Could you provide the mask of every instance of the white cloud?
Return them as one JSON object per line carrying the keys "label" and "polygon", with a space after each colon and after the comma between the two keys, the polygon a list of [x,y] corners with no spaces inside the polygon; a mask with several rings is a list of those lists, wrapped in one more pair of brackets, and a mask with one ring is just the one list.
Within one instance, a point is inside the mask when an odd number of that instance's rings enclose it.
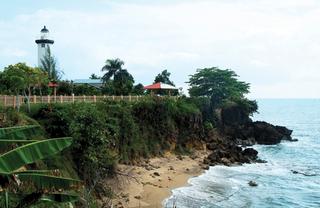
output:
{"label": "white cloud", "polygon": [[92,73],[98,73],[106,58],[118,57],[126,61],[126,66],[139,82],[146,84],[152,82],[155,75],[165,68],[169,70],[175,83],[186,88],[184,82],[188,80],[188,75],[194,73],[197,68],[215,66],[234,69],[242,79],[252,83],[252,97],[320,97],[318,90],[320,86],[317,81],[320,77],[318,70],[320,62],[317,58],[320,53],[320,30],[317,26],[320,22],[320,2],[315,0],[284,0],[280,1],[272,0],[217,0],[213,1],[166,1],[162,3],[121,3],[113,2],[106,11],[62,10],[40,10],[34,13],[20,15],[10,20],[0,22],[0,68],[15,61],[25,61],[34,65],[36,61],[36,48],[34,40],[40,28],[45,24],[49,27],[55,40],[54,51],[67,78],[71,79],[88,77]]}

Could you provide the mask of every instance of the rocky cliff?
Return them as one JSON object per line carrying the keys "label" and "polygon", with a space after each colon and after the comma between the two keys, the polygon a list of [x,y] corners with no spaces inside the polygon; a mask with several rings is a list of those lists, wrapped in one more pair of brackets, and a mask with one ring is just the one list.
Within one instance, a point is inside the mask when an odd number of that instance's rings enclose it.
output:
{"label": "rocky cliff", "polygon": [[234,105],[221,109],[215,113],[217,113],[218,123],[218,128],[207,135],[207,148],[213,152],[204,160],[204,163],[210,165],[223,164],[228,165],[236,163],[247,163],[260,161],[258,158],[258,152],[252,148],[246,148],[247,146],[251,146],[255,144],[260,144],[271,145],[280,143],[282,140],[295,141],[291,136],[292,131],[282,126],[277,126],[261,121],[257,121],[253,122],[248,115],[244,112],[240,106],[236,105]]}

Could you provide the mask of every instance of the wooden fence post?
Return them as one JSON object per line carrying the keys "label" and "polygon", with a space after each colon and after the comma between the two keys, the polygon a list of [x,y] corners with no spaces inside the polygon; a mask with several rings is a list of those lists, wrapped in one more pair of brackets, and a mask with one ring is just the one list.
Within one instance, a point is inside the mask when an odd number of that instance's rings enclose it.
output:
{"label": "wooden fence post", "polygon": [[87,101],[86,100],[86,96],[84,94],[83,96],[83,102]]}
{"label": "wooden fence post", "polygon": [[50,103],[50,95],[48,95],[47,98],[47,103]]}
{"label": "wooden fence post", "polygon": [[130,94],[129,96],[129,100],[131,103],[131,99],[132,99]]}
{"label": "wooden fence post", "polygon": [[74,103],[75,102],[74,93],[72,93],[72,103]]}
{"label": "wooden fence post", "polygon": [[63,103],[63,97],[64,96],[60,95],[60,103]]}
{"label": "wooden fence post", "polygon": [[94,103],[98,102],[97,101],[96,99],[96,95],[93,96]]}
{"label": "wooden fence post", "polygon": [[36,104],[37,103],[37,99],[35,94],[33,97],[33,103]]}
{"label": "wooden fence post", "polygon": [[122,101],[124,97],[122,96],[124,95],[121,95],[121,99]]}
{"label": "wooden fence post", "polygon": [[7,103],[7,96],[5,94],[4,99],[4,107],[6,107]]}
{"label": "wooden fence post", "polygon": [[16,107],[16,96],[13,96],[13,109],[17,108]]}

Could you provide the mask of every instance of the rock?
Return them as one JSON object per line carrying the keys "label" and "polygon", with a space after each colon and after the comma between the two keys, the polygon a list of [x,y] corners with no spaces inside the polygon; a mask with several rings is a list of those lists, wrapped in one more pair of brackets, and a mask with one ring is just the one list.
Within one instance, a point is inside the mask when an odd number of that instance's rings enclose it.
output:
{"label": "rock", "polygon": [[243,150],[243,152],[242,152],[244,156],[246,156],[252,160],[256,160],[257,159],[258,151],[254,150],[256,149],[250,148],[245,148],[247,149]]}
{"label": "rock", "polygon": [[134,198],[140,200],[141,198],[141,196],[139,195],[135,196],[134,197]]}
{"label": "rock", "polygon": [[169,170],[174,170],[173,166],[169,166]]}
{"label": "rock", "polygon": [[214,143],[211,143],[207,144],[207,149],[212,150],[216,149],[217,147],[218,146]]}
{"label": "rock", "polygon": [[188,168],[184,169],[188,172],[190,169]]}
{"label": "rock", "polygon": [[145,169],[149,171],[154,169],[150,166],[146,166]]}
{"label": "rock", "polygon": [[120,196],[122,198],[128,198],[129,197],[129,193],[121,193]]}
{"label": "rock", "polygon": [[232,165],[231,164],[230,160],[226,158],[222,158],[221,161],[224,165],[228,166]]}
{"label": "rock", "polygon": [[231,105],[222,109],[221,110],[221,121],[222,125],[227,126],[235,126],[245,124],[250,121],[250,119],[242,107],[236,104],[232,104],[234,105]]}
{"label": "rock", "polygon": [[260,122],[258,121],[253,123],[254,129],[255,138],[258,144],[264,144],[269,145],[276,144],[281,142],[281,140],[292,140],[291,136],[292,130],[290,130],[285,127],[279,126],[275,126],[266,122]]}
{"label": "rock", "polygon": [[255,187],[259,185],[254,181],[250,181],[248,182],[249,186]]}
{"label": "rock", "polygon": [[152,173],[156,176],[160,176],[161,175],[157,172]]}
{"label": "rock", "polygon": [[194,154],[189,157],[193,160],[194,160],[198,158],[198,156]]}
{"label": "rock", "polygon": [[249,137],[245,139],[241,138],[243,139],[238,138],[236,139],[236,143],[237,145],[246,146],[252,146],[256,144],[256,141],[254,137]]}
{"label": "rock", "polygon": [[203,167],[202,165],[202,169],[207,170],[209,170],[210,166],[206,165],[204,165]]}

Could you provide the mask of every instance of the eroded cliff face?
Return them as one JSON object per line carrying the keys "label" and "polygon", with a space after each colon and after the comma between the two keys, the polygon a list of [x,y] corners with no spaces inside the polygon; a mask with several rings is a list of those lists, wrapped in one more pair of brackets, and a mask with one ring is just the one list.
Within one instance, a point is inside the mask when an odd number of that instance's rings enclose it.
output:
{"label": "eroded cliff face", "polygon": [[258,152],[252,148],[246,148],[247,146],[251,146],[255,144],[263,144],[270,145],[279,143],[283,140],[296,141],[291,138],[292,131],[282,126],[277,126],[261,121],[255,121],[254,123],[239,105],[233,105],[216,111],[218,122],[218,127],[207,134],[207,148],[213,152],[204,160],[204,164],[213,165],[220,164],[229,165],[237,163],[242,164],[242,163],[261,162],[258,158]]}

